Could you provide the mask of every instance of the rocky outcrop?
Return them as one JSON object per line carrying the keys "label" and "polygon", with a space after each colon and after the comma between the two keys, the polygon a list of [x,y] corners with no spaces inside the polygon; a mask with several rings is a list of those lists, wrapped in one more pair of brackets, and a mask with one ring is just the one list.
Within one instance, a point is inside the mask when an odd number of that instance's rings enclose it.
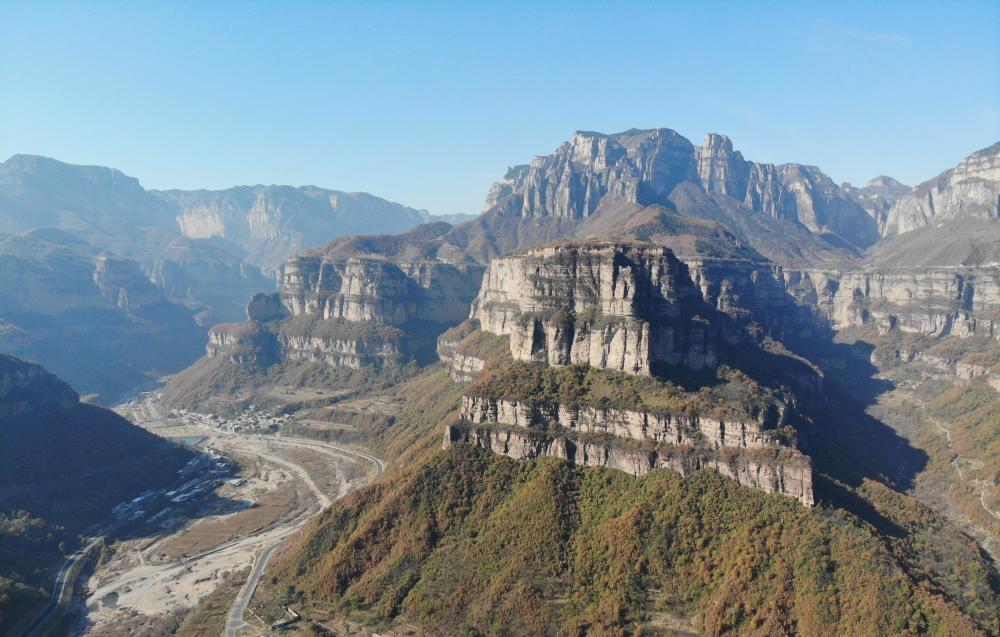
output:
{"label": "rocky outcrop", "polygon": [[267,294],[263,293],[256,293],[247,305],[246,314],[248,320],[258,322],[269,322],[282,319],[290,315],[282,303],[280,294],[276,293]]}
{"label": "rocky outcrop", "polygon": [[107,255],[102,255],[95,261],[93,279],[102,296],[114,306],[124,310],[136,311],[165,301],[162,294],[142,273],[135,262],[113,258]]}
{"label": "rocky outcrop", "polygon": [[643,475],[656,468],[669,468],[686,477],[702,469],[715,471],[743,485],[769,493],[776,493],[794,498],[806,506],[814,506],[811,464],[808,457],[789,449],[736,453],[726,456],[701,453],[693,449],[675,448],[647,451],[627,446],[616,446],[603,442],[495,428],[481,428],[452,424],[445,427],[443,445],[445,449],[455,443],[471,444],[516,459],[530,459],[542,457],[555,457],[584,466],[614,468],[636,476]]}
{"label": "rocky outcrop", "polygon": [[366,366],[380,368],[386,365],[397,364],[403,360],[406,350],[405,339],[401,336],[396,338],[373,335],[366,337],[338,337],[330,335],[301,335],[282,333],[277,338],[283,360],[290,361],[302,361],[319,363],[333,367],[344,367],[356,369]]}
{"label": "rocky outcrop", "polygon": [[911,188],[888,176],[877,176],[860,188],[856,188],[848,184],[843,184],[841,187],[845,193],[867,211],[870,216],[876,221],[880,235],[885,234],[885,230],[888,220],[889,211],[898,199],[910,192]]}
{"label": "rocky outcrop", "polygon": [[605,243],[559,245],[531,250],[525,254],[494,259],[484,278],[480,293],[473,304],[471,317],[480,321],[483,331],[510,336],[510,352],[518,360],[541,360],[553,365],[578,364],[649,375],[653,365],[661,363],[686,366],[696,370],[716,366],[715,340],[720,336],[699,312],[706,309],[685,265],[664,247]]}
{"label": "rocky outcrop", "polygon": [[708,193],[729,198],[766,217],[796,221],[815,233],[834,233],[856,246],[869,246],[879,238],[877,223],[864,208],[816,167],[793,164],[760,164],[745,160],[725,135],[709,134],[700,148],[670,129],[632,130],[612,135],[579,131],[551,155],[535,158],[530,164],[511,168],[502,181],[495,183],[487,195],[486,210],[497,210],[506,215],[530,218],[585,219],[603,209],[626,203],[642,205],[671,204],[672,191],[684,182],[696,183]]}
{"label": "rocky outcrop", "polygon": [[994,219],[1000,216],[1000,141],[967,157],[954,168],[946,171],[937,177],[917,186],[909,193],[900,197],[889,211],[883,234],[888,235],[908,232],[926,226],[964,217],[984,219]]}
{"label": "rocky outcrop", "polygon": [[508,400],[491,397],[465,395],[462,402],[461,419],[476,425],[499,425],[543,430],[555,426],[577,433],[608,435],[640,441],[651,441],[659,444],[705,446],[715,449],[726,447],[749,448],[778,447],[779,443],[773,431],[783,416],[778,413],[759,414],[759,420],[736,420],[710,416],[675,414],[628,409]]}
{"label": "rocky outcrop", "polygon": [[392,261],[379,258],[304,256],[290,259],[280,271],[280,293],[283,304],[292,316],[313,315],[325,318],[397,326],[416,321],[450,324],[458,323],[467,316],[469,303],[475,295],[482,269],[478,266],[467,264],[453,264],[440,261]]}
{"label": "rocky outcrop", "polygon": [[209,332],[209,338],[206,348],[206,357],[211,358],[220,358],[241,366],[254,367],[265,367],[277,361],[279,357],[277,342],[273,334],[254,322],[235,324],[222,324],[213,326]]}
{"label": "rocky outcrop", "polygon": [[851,272],[793,271],[783,272],[787,288],[801,303],[811,307],[828,320],[835,329],[872,324],[884,332],[895,328],[907,333],[917,333],[936,337],[947,336],[1000,335],[1000,266],[982,266],[974,268],[916,268]]}
{"label": "rocky outcrop", "polygon": [[438,358],[447,366],[451,378],[456,382],[471,382],[478,373],[482,371],[486,363],[485,359],[459,350],[456,341],[446,338],[442,335],[438,338],[437,349]]}

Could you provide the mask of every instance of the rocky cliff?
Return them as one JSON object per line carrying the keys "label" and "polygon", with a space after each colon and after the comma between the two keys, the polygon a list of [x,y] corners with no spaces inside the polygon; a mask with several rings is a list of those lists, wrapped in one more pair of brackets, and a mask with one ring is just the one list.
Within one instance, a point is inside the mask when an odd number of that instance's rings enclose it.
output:
{"label": "rocky cliff", "polygon": [[292,257],[280,270],[280,292],[283,304],[293,316],[314,315],[324,318],[398,326],[413,321],[457,323],[466,317],[469,302],[474,295],[482,269],[475,265],[455,264],[438,261],[393,261],[371,257],[327,257],[317,256]]}
{"label": "rocky cliff", "polygon": [[17,235],[0,236],[0,350],[40,361],[83,392],[110,399],[148,380],[149,375],[177,372],[196,360],[207,330],[196,322],[196,310],[171,301],[162,290],[149,281],[137,262],[107,254],[69,234],[53,229],[45,229]]}
{"label": "rocky cliff", "polygon": [[722,457],[683,448],[668,448],[663,450],[647,451],[626,446],[618,446],[566,436],[535,434],[515,430],[469,427],[459,423],[445,426],[443,447],[457,443],[467,444],[491,450],[495,453],[517,459],[554,457],[585,466],[613,468],[638,476],[657,468],[668,468],[686,477],[701,469],[714,471],[743,485],[769,493],[776,493],[794,498],[806,506],[814,506],[811,464],[808,457],[792,450],[781,449],[763,453],[735,453]]}
{"label": "rocky cliff", "polygon": [[872,324],[884,332],[892,329],[931,336],[997,336],[1000,329],[1000,266],[980,266],[976,267],[919,267],[845,272],[827,271],[788,271],[783,273],[789,290],[802,304],[810,306],[836,329]]}
{"label": "rocky cliff", "polygon": [[[751,332],[786,329],[800,320],[802,312],[786,289],[783,270],[766,264],[705,259],[685,263],[663,246],[613,242],[558,243],[491,260],[469,322],[441,336],[437,349],[455,381],[468,381],[484,375],[466,390],[458,421],[447,429],[445,443],[467,442],[515,457],[557,456],[579,463],[620,468],[638,475],[658,466],[672,467],[686,475],[699,468],[709,468],[766,491],[784,493],[812,504],[809,460],[796,450],[786,417],[791,405],[746,379],[713,396],[710,391],[695,397],[655,378],[638,389],[622,378],[565,374],[558,377],[538,376],[538,369],[576,365],[643,376],[659,375],[665,368],[688,368],[677,378],[709,377],[731,348],[740,350],[740,359],[751,360],[759,351]],[[813,394],[818,391],[819,375],[814,368],[789,356],[765,356],[768,377],[779,378],[790,370],[809,377],[804,383]],[[503,362],[472,339],[477,331],[499,338],[512,359],[532,363],[523,369]],[[656,395],[679,406],[681,411],[653,410],[636,403]],[[620,392],[583,397],[590,386],[611,387],[621,384]],[[713,400],[730,406],[725,415],[712,409]],[[622,406],[610,406],[607,400],[626,401]],[[731,409],[737,405],[747,405],[747,412]],[[567,399],[543,397],[554,392]]]}
{"label": "rocky cliff", "polygon": [[897,200],[911,191],[911,187],[903,184],[891,177],[882,175],[874,178],[860,188],[856,188],[847,183],[841,186],[846,195],[853,199],[868,212],[871,217],[876,221],[880,235],[884,235],[890,210]]}
{"label": "rocky cliff", "polygon": [[[466,317],[484,268],[466,260],[451,261],[437,257],[428,246],[451,228],[446,224],[430,224],[399,236],[353,237],[332,242],[327,246],[290,259],[278,270],[279,292],[254,295],[247,307],[248,324],[242,327],[222,326],[216,330],[207,352],[210,357],[224,358],[238,364],[260,366],[279,361],[309,361],[336,367],[380,367],[412,361],[427,362],[432,355],[437,336]],[[236,331],[250,338],[249,342],[234,340]],[[266,333],[271,340],[264,348],[260,340]],[[246,346],[257,353],[246,354]]]}
{"label": "rocky cliff", "polygon": [[552,365],[581,364],[648,375],[655,364],[662,363],[700,369],[716,365],[715,342],[721,335],[700,312],[706,311],[697,288],[691,280],[688,268],[666,248],[608,243],[589,244],[563,244],[531,250],[524,254],[493,259],[483,280],[482,289],[473,304],[471,317],[479,321],[484,331],[510,336],[510,352],[518,360],[542,360]]}
{"label": "rocky cliff", "polygon": [[909,193],[900,197],[889,210],[883,234],[889,235],[908,232],[925,226],[962,218],[996,219],[1000,214],[1000,141],[967,157],[954,168],[944,172],[937,177],[917,186]]}
{"label": "rocky cliff", "polygon": [[576,433],[608,435],[642,442],[647,441],[659,444],[705,446],[714,449],[725,447],[744,448],[776,447],[781,445],[774,429],[781,423],[782,414],[775,412],[761,412],[758,418],[731,419],[705,414],[681,414],[634,409],[627,409],[546,402],[509,400],[488,396],[465,395],[462,402],[461,419],[475,425],[497,425],[542,430],[557,426]]}
{"label": "rocky cliff", "polygon": [[[535,158],[529,165],[515,166],[489,190],[485,209],[528,218],[584,219],[601,210],[627,203],[642,205],[684,203],[685,198],[676,196],[674,190],[686,182],[696,184],[709,194],[724,197],[763,217],[791,220],[816,233],[832,233],[857,246],[869,246],[878,239],[878,225],[865,209],[817,168],[795,164],[760,164],[745,160],[725,135],[709,134],[700,148],[670,129],[632,130],[614,135],[577,131],[571,141],[560,146],[552,155]],[[700,214],[718,218],[720,213],[701,209]]]}

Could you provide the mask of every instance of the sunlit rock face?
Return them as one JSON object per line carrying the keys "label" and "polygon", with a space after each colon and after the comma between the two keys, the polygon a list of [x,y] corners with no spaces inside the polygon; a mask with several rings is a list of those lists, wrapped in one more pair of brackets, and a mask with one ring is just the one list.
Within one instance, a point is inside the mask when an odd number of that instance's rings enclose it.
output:
{"label": "sunlit rock face", "polygon": [[613,468],[638,476],[658,468],[669,468],[685,477],[701,469],[715,471],[743,485],[769,493],[778,493],[795,499],[806,506],[814,506],[811,462],[808,457],[794,450],[781,449],[769,454],[733,454],[726,456],[700,454],[691,449],[682,447],[653,451],[625,448],[568,436],[534,435],[525,431],[489,428],[453,424],[445,427],[443,444],[445,448],[457,443],[474,445],[515,459],[529,459],[541,457],[555,457],[585,466]]}
{"label": "sunlit rock face", "polygon": [[1000,266],[985,265],[976,267],[918,267],[902,269],[862,270],[849,272],[823,271],[788,271],[783,273],[789,290],[802,303],[811,307],[835,329],[872,324],[884,332],[892,329],[931,336],[1000,336]]}
{"label": "sunlit rock face", "polygon": [[899,198],[890,209],[883,234],[888,235],[909,232],[925,226],[964,217],[986,219],[997,218],[1000,214],[1000,142],[968,156],[954,168],[946,171],[937,177],[917,186],[909,193]]}
{"label": "sunlit rock face", "polygon": [[400,325],[415,320],[445,323],[458,323],[467,316],[469,300],[474,297],[482,267],[472,265],[455,265],[442,262],[410,262],[358,257],[328,258],[317,256],[291,258],[282,269],[280,292],[283,304],[292,315],[318,315],[325,319],[335,318],[386,325]]}
{"label": "sunlit rock face", "polygon": [[717,361],[713,340],[719,337],[708,321],[697,313],[705,308],[699,290],[690,279],[689,269],[666,248],[599,243],[595,244],[565,244],[531,250],[525,254],[493,259],[473,306],[471,318],[478,319],[484,331],[509,336],[511,353],[518,360],[540,360],[552,365],[580,364],[648,375],[653,365],[660,362],[698,369],[714,367]]}
{"label": "sunlit rock face", "polygon": [[857,246],[869,246],[879,238],[878,222],[859,202],[816,167],[797,164],[766,164],[745,160],[726,135],[708,134],[703,146],[697,146],[670,129],[637,130],[610,135],[593,132],[578,132],[551,155],[536,157],[530,164],[512,167],[489,191],[484,210],[501,209],[505,214],[527,218],[585,219],[601,209],[624,203],[647,205],[668,203],[675,188],[684,183],[698,184],[707,193],[727,197],[766,217],[794,220],[815,233],[832,233]]}

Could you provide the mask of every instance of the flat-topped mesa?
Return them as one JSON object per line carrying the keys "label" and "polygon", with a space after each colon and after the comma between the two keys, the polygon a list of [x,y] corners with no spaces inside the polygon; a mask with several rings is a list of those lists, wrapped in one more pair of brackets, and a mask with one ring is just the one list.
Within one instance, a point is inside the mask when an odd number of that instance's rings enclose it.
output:
{"label": "flat-topped mesa", "polygon": [[520,255],[492,259],[479,295],[473,303],[471,318],[478,319],[483,331],[510,336],[510,352],[515,359],[544,361],[551,365],[581,364],[647,375],[656,363],[688,366],[693,369],[713,368],[717,362],[712,325],[698,312],[711,310],[703,303],[698,289],[692,282],[687,268],[668,248],[614,243],[589,243],[585,244],[562,244],[534,249]]}
{"label": "flat-topped mesa", "polygon": [[293,316],[314,315],[324,319],[336,319],[396,326],[415,321],[457,324],[466,317],[470,300],[474,297],[481,267],[470,264],[453,264],[440,261],[395,261],[370,257],[328,257],[316,255],[290,258],[280,270],[280,293],[283,305]]}
{"label": "flat-topped mesa", "polygon": [[768,493],[775,493],[794,498],[806,506],[814,506],[811,462],[808,457],[793,449],[777,448],[742,452],[706,452],[684,447],[669,447],[652,451],[628,446],[615,446],[601,441],[513,429],[500,429],[456,423],[445,426],[443,444],[445,448],[457,443],[473,445],[515,459],[530,459],[542,457],[556,457],[583,466],[614,468],[639,477],[656,468],[668,468],[686,477],[702,469],[712,470],[742,485]]}
{"label": "flat-topped mesa", "polygon": [[277,361],[279,356],[277,342],[274,334],[262,328],[259,323],[250,321],[243,323],[231,323],[215,325],[209,331],[209,338],[206,348],[206,357],[224,359],[241,366],[265,367]]}

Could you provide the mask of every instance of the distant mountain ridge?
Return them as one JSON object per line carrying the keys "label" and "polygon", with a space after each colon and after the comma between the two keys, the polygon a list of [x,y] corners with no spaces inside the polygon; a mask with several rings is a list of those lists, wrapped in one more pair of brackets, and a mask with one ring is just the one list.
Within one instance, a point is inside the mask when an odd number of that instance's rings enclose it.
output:
{"label": "distant mountain ridge", "polygon": [[172,207],[181,233],[190,238],[220,237],[237,244],[247,251],[245,260],[266,270],[271,270],[293,254],[322,244],[323,240],[345,235],[401,232],[430,220],[429,213],[385,200],[366,193],[349,193],[310,186],[275,186],[240,186],[220,191],[151,191]]}

